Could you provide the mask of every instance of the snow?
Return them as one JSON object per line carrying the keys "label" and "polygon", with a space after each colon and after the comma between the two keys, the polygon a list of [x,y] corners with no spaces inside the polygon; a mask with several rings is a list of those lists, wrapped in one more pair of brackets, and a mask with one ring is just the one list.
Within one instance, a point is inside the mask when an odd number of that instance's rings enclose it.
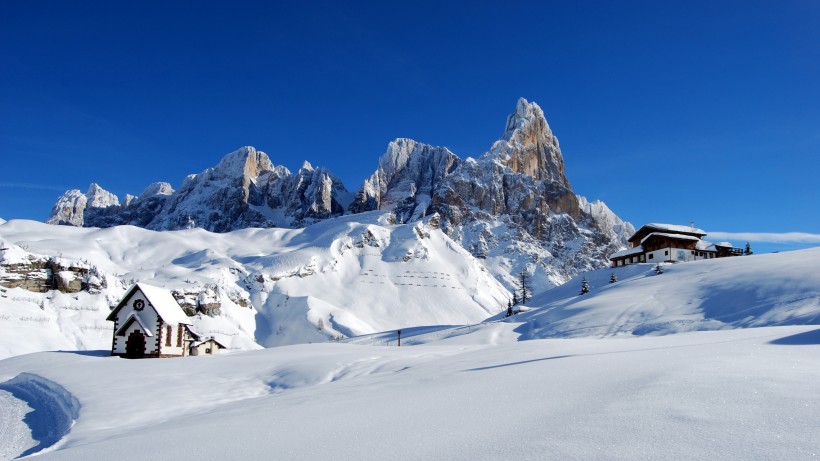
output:
{"label": "snow", "polygon": [[256,349],[261,347],[326,340],[419,325],[446,325],[476,323],[503,309],[510,295],[476,259],[428,222],[391,226],[387,212],[372,212],[321,222],[303,229],[248,229],[219,235],[199,229],[159,232],[128,226],[101,229],[54,226],[23,220],[12,221],[0,227],[1,254],[24,262],[30,256],[62,255],[64,260],[79,261],[96,268],[106,285],[99,293],[33,293],[17,288],[0,291],[0,329],[12,331],[0,339],[0,358],[44,350],[109,349],[113,324],[104,320],[112,307],[117,305],[133,282],[147,283],[167,290],[190,291],[189,302],[195,306],[200,293],[211,293],[199,303],[219,301],[218,312],[190,317],[194,330],[205,336],[213,336],[230,349]]}
{"label": "snow", "polygon": [[657,223],[651,223],[643,225],[642,228],[647,228],[656,229],[662,231],[669,231],[675,233],[693,233],[697,234],[706,235],[706,232],[700,229],[696,228],[692,226]]}
{"label": "snow", "polygon": [[217,356],[180,359],[129,360],[83,354],[42,353],[0,360],[0,383],[26,372],[62,386],[81,405],[74,425],[58,446],[43,454],[41,460],[107,459],[114,452],[121,459],[343,459],[446,459],[463,460],[528,459],[816,459],[820,453],[815,424],[820,416],[820,395],[815,391],[819,375],[820,329],[804,326],[689,333],[662,337],[557,339],[516,342],[512,324],[496,323],[493,328],[415,346],[391,347],[342,344],[309,344]]}
{"label": "snow", "polygon": [[629,256],[635,254],[639,254],[644,252],[644,249],[642,245],[638,245],[638,246],[624,250],[619,251],[610,255],[610,259],[612,259],[625,256]]}
{"label": "snow", "polygon": [[[542,308],[517,316],[525,335],[535,338],[593,336],[664,334],[689,331],[785,325],[820,324],[820,248],[799,251],[704,260],[664,265],[664,273],[656,276],[654,264],[636,264],[587,272],[559,287],[536,295],[530,304]],[[579,297],[582,276],[589,281],[591,292]],[[613,284],[608,283],[613,272],[619,281]]]}
{"label": "snow", "polygon": [[652,237],[664,237],[671,238],[679,240],[700,241],[698,237],[682,235],[680,234],[665,233],[657,232],[649,233],[645,238],[641,240],[641,246],[645,242]]}
{"label": "snow", "polygon": [[[107,355],[112,332],[80,328],[107,316],[110,298],[126,289],[111,281],[108,295],[39,293],[7,288],[0,299],[1,344],[7,358],[0,360],[0,460],[39,452],[42,460],[108,459],[113,452],[123,459],[455,459],[698,459],[745,460],[818,459],[817,421],[820,415],[820,249],[667,264],[661,276],[648,263],[585,272],[591,292],[578,296],[581,277],[537,295],[514,317],[488,308],[504,294],[486,268],[429,223],[390,226],[385,212],[327,221],[300,230],[252,229],[219,235],[200,230],[158,233],[130,227],[83,229],[12,220],[0,228],[4,243],[42,255],[61,251],[65,260],[82,256],[106,273],[154,280],[166,285],[209,282],[202,301],[226,300],[221,315],[193,317],[197,331],[234,349],[220,355],[171,359],[127,360]],[[255,305],[244,309],[226,298],[230,290],[242,291]],[[315,342],[250,351],[254,337],[262,343]],[[93,344],[91,333],[99,333],[99,351],[75,351]],[[75,350],[18,355],[44,349]],[[397,328],[402,328],[402,347],[397,347]]]}

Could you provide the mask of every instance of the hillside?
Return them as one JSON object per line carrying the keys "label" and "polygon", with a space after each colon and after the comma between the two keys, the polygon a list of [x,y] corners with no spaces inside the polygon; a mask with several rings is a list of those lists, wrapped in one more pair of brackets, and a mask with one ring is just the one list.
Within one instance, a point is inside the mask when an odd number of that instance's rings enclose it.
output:
{"label": "hillside", "polygon": [[[104,319],[133,281],[140,281],[175,290],[200,334],[214,337],[233,350],[309,342],[320,342],[415,325],[446,325],[476,323],[501,310],[510,295],[475,258],[444,234],[433,218],[404,225],[391,224],[391,215],[383,211],[324,221],[302,229],[248,229],[218,234],[199,229],[157,232],[126,225],[103,229],[55,226],[29,221],[14,220],[0,226],[0,282],[30,287],[0,288],[0,328],[9,332],[0,341],[0,357],[42,350],[103,349],[110,347],[112,325]],[[52,290],[45,279],[52,276],[67,292]]]}
{"label": "hillside", "polygon": [[[820,324],[820,248],[799,251],[707,260],[665,265],[663,274],[657,275],[652,264],[644,264],[592,271],[576,278],[564,285],[536,296],[530,304],[541,308],[522,315],[520,320],[527,323],[525,337],[561,337],[666,334],[697,330],[710,330],[767,326]],[[590,293],[579,296],[583,276],[590,282]],[[609,284],[610,278],[614,272],[619,282]]]}

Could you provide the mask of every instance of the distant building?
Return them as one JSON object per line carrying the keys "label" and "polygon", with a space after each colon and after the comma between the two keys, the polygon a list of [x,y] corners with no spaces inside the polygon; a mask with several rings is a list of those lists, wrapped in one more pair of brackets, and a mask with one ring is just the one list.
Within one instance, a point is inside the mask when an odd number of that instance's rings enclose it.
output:
{"label": "distant building", "polygon": [[703,230],[688,226],[652,223],[642,226],[628,241],[633,247],[618,252],[610,256],[612,267],[619,267],[631,264],[642,263],[679,262],[700,260],[742,255],[743,249],[735,248],[728,242],[713,243],[702,240],[707,234]]}
{"label": "distant building", "polygon": [[205,339],[199,339],[198,335],[195,335],[196,339],[190,344],[189,351],[191,356],[206,355],[213,355],[217,354],[219,350],[225,349],[225,346],[212,337]]}
{"label": "distant building", "polygon": [[114,331],[112,343],[112,355],[130,358],[165,357],[180,357],[190,355],[190,345],[200,337],[190,330],[190,320],[169,291],[142,283],[137,283],[130,288],[116,307],[112,310],[107,319],[114,322]]}

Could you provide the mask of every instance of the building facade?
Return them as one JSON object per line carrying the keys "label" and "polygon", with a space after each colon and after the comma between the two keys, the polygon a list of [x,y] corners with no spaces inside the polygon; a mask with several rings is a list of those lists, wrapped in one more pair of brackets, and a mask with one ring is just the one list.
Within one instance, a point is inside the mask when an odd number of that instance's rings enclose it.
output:
{"label": "building facade", "polygon": [[137,283],[130,288],[116,307],[112,311],[106,319],[115,323],[112,344],[112,355],[130,358],[169,357],[179,357],[189,355],[190,344],[194,341],[195,335],[191,332],[189,319],[170,292],[162,288],[152,286],[141,283]]}
{"label": "building facade", "polygon": [[610,256],[612,267],[619,267],[631,264],[643,263],[683,262],[741,255],[743,250],[734,247],[728,242],[713,243],[702,240],[707,234],[702,230],[691,226],[651,223],[643,226],[627,240],[633,247],[618,252]]}

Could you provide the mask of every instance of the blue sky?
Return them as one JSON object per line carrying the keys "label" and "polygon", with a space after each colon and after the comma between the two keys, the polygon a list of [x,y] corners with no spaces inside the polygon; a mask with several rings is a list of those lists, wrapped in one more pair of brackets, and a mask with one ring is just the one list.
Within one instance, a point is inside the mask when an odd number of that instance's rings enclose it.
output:
{"label": "blue sky", "polygon": [[[482,155],[503,132],[505,119],[520,96],[540,104],[562,145],[568,177],[576,193],[606,202],[618,215],[638,226],[647,222],[694,223],[708,232],[767,234],[757,248],[786,249],[820,245],[820,196],[817,183],[820,138],[820,3],[812,0],[767,2],[662,1],[604,2],[377,2],[160,2],[49,2],[4,0],[0,26],[0,217],[45,220],[56,198],[66,189],[86,189],[92,181],[117,194],[137,194],[152,181],[166,180],[177,188],[185,176],[215,165],[224,154],[248,144],[268,153],[274,162],[296,170],[304,160],[332,169],[352,191],[373,171],[388,142],[400,136],[447,147],[462,157]],[[810,235],[797,242],[782,242],[790,231]]]}

